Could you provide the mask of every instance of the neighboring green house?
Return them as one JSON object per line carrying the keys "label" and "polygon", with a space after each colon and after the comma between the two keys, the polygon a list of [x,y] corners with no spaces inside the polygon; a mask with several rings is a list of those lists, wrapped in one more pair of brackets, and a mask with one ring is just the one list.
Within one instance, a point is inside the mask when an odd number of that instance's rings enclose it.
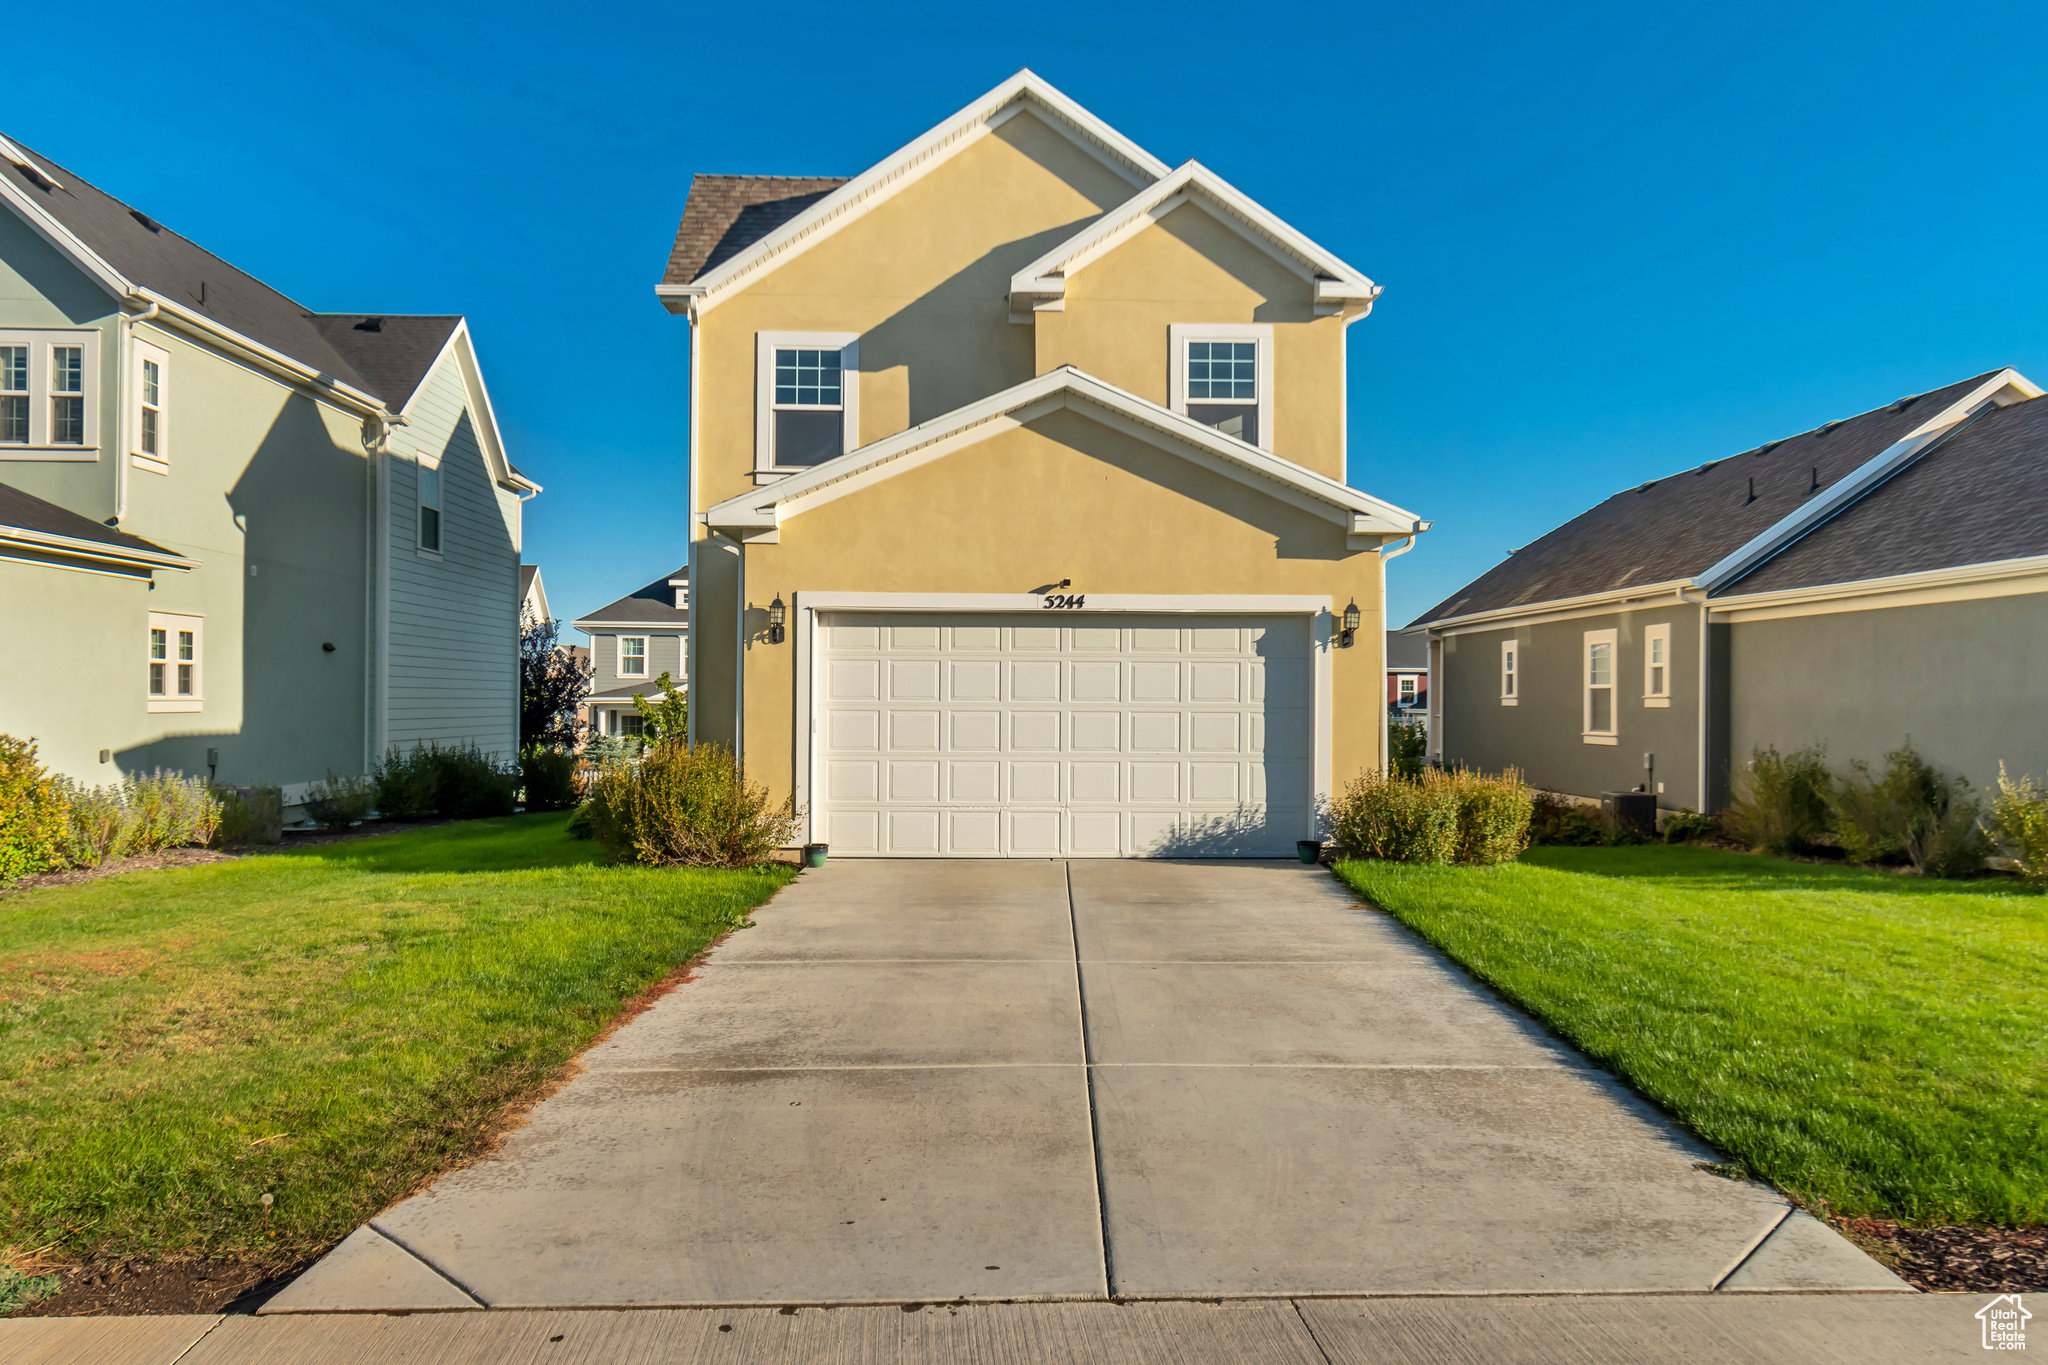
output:
{"label": "neighboring green house", "polygon": [[52,768],[92,783],[163,765],[237,784],[278,782],[294,800],[309,780],[363,772],[388,745],[471,742],[508,758],[516,749],[522,502],[540,490],[508,463],[463,318],[314,313],[49,161],[0,137],[0,601],[13,646],[0,655],[0,731],[36,740]]}

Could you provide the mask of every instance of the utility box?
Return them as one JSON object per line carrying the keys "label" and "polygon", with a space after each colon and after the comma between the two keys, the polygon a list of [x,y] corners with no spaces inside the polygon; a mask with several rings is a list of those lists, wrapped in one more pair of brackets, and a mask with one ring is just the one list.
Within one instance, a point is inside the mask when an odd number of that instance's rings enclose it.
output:
{"label": "utility box", "polygon": [[1601,793],[1602,825],[1610,839],[1622,830],[1632,830],[1647,839],[1656,838],[1657,803],[1653,793],[1609,791]]}

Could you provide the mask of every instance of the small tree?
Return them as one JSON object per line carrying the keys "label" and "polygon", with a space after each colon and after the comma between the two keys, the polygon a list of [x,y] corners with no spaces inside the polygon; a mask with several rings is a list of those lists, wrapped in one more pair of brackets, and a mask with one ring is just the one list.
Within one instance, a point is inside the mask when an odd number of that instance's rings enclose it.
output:
{"label": "small tree", "polygon": [[686,692],[674,683],[669,672],[664,670],[654,682],[660,699],[651,703],[644,694],[633,694],[633,701],[644,723],[644,739],[648,745],[671,742],[679,744],[686,742],[688,718],[688,701]]}
{"label": "small tree", "polygon": [[535,618],[530,612],[523,612],[520,642],[520,740],[522,747],[536,744],[568,748],[577,740],[576,711],[588,694],[591,673],[589,664],[558,645],[559,621]]}

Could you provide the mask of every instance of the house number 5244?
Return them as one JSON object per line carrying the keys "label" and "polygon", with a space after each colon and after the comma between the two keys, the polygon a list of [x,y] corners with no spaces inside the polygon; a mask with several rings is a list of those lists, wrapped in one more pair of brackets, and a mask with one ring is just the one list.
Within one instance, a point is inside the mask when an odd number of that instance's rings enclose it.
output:
{"label": "house number 5244", "polygon": [[1042,600],[1042,609],[1082,609],[1085,604],[1085,594],[1046,594]]}

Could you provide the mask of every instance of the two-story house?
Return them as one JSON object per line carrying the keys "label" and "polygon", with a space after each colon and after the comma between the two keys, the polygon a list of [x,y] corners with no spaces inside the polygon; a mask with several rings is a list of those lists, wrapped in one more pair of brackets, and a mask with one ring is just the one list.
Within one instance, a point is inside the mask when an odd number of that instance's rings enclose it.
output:
{"label": "two-story house", "polygon": [[697,176],[657,296],[689,321],[692,633],[693,738],[733,746],[755,778],[807,808],[810,837],[845,855],[1020,857],[1287,853],[1316,832],[1318,804],[1346,778],[1384,762],[1383,565],[1428,523],[1346,483],[1345,333],[1369,312],[1380,286],[1193,160],[1171,168],[1026,70],[854,178]]}
{"label": "two-story house", "polygon": [[687,690],[690,613],[689,571],[684,566],[570,624],[590,636],[591,691],[586,703],[586,723],[595,734],[642,734],[643,722],[634,696],[643,696],[652,703],[668,694],[654,685],[665,672],[679,690]]}
{"label": "two-story house", "polygon": [[472,742],[509,758],[517,743],[519,564],[523,502],[539,490],[508,463],[467,327],[462,317],[314,313],[45,157],[0,138],[0,606],[13,647],[0,652],[0,731],[37,740],[45,763],[90,783],[161,765],[235,784],[278,782],[293,800],[308,780],[365,771],[389,745]]}

